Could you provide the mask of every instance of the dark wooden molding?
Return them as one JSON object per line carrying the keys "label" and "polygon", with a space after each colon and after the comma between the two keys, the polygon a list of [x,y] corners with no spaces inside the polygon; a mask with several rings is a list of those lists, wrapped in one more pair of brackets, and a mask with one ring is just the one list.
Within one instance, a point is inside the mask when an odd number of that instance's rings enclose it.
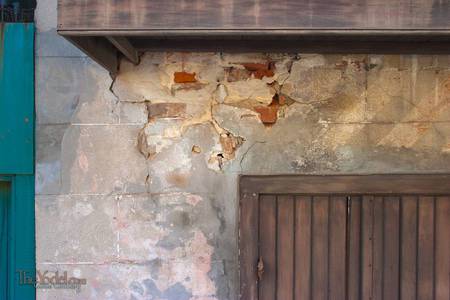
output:
{"label": "dark wooden molding", "polygon": [[106,37],[121,53],[133,63],[136,65],[139,64],[139,56],[137,51],[134,47],[129,41],[128,38],[119,36],[106,36]]}
{"label": "dark wooden molding", "polygon": [[[113,74],[114,63],[97,52],[105,53],[105,49],[94,51],[96,47],[109,49],[105,41],[110,44],[132,62],[138,63],[138,52],[155,51],[254,52],[377,54],[450,54],[450,2],[437,0],[412,0],[408,2],[400,0],[361,0],[356,3],[352,0],[285,0],[281,1],[263,0],[217,0],[188,2],[175,0],[132,0],[112,1],[58,0],[58,33],[70,40],[104,66]],[[104,41],[96,43],[99,38]]]}
{"label": "dark wooden molding", "polygon": [[379,194],[384,195],[397,194],[417,194],[424,195],[428,194],[437,195],[446,195],[450,194],[450,174],[410,175],[402,175],[390,174],[388,175],[288,175],[266,176],[242,176],[240,180],[240,192],[246,194],[282,194],[287,191],[294,194],[369,194]]}

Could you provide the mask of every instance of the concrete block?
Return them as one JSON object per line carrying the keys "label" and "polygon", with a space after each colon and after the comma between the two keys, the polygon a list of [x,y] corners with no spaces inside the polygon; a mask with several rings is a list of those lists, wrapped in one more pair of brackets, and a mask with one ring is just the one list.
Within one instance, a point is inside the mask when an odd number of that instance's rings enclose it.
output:
{"label": "concrete block", "polygon": [[186,116],[186,104],[184,103],[157,103],[153,104],[149,104],[148,106],[149,118],[181,118]]}
{"label": "concrete block", "polygon": [[403,173],[408,172],[445,172],[446,168],[450,163],[450,156],[447,150],[448,146],[448,140],[446,136],[449,127],[448,123],[405,123],[401,124],[371,124],[367,125],[370,149],[367,160],[365,163],[365,168],[375,172]]}
{"label": "concrete block", "polygon": [[129,124],[141,124],[143,125],[148,122],[148,112],[146,103],[139,103],[127,102],[121,101],[123,102],[119,102],[120,110],[120,123]]}
{"label": "concrete block", "polygon": [[61,36],[57,34],[57,32],[55,28],[45,31],[41,31],[36,33],[36,48],[35,52],[37,57],[87,57],[84,53],[71,43]]}
{"label": "concrete block", "polygon": [[368,121],[375,122],[394,122],[403,120],[413,107],[412,100],[412,92],[411,71],[391,68],[382,68],[380,69],[373,69],[368,72],[367,85],[367,113],[366,117]]}
{"label": "concrete block", "polygon": [[117,256],[116,243],[115,223],[114,219],[117,211],[117,202],[115,196],[85,196],[73,195],[69,196],[44,195],[36,197],[36,225],[37,263],[101,263],[114,260]]}
{"label": "concrete block", "polygon": [[119,122],[119,100],[110,89],[113,81],[108,72],[90,59],[86,59],[86,77],[82,89],[78,106],[72,117],[71,122],[81,124],[114,124]]}
{"label": "concrete block", "polygon": [[64,193],[88,194],[97,193],[137,193],[147,191],[146,179],[148,174],[146,160],[139,152],[137,148],[137,137],[140,129],[140,125],[98,125],[90,126],[83,125],[69,127],[62,144],[62,180]]}
{"label": "concrete block", "polygon": [[36,94],[37,124],[62,124],[69,123],[76,108],[80,101],[81,96],[86,87],[86,59],[82,58],[54,58],[43,57],[37,58],[36,65]]}
{"label": "concrete block", "polygon": [[59,194],[61,190],[61,146],[63,137],[69,125],[62,124],[60,125],[38,125],[36,128],[36,187],[35,194]]}

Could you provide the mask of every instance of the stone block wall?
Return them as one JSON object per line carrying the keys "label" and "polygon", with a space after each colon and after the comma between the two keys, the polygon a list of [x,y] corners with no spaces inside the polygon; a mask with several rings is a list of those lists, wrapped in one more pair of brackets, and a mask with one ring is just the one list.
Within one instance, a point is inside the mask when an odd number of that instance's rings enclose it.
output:
{"label": "stone block wall", "polygon": [[106,72],[56,34],[56,0],[39,0],[37,13],[36,90],[37,117],[36,200],[37,266],[40,271],[67,271],[69,275],[87,279],[87,285],[78,290],[38,290],[38,299],[209,299],[238,299],[238,254],[237,250],[238,178],[239,174],[307,174],[432,173],[450,172],[450,56],[274,54],[180,53],[145,53],[137,67],[122,59],[118,77],[113,81]]}

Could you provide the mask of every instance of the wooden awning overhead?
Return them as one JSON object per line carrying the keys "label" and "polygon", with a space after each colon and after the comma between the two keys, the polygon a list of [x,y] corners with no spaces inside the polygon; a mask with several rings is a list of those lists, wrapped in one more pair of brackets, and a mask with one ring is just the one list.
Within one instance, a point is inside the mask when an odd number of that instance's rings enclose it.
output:
{"label": "wooden awning overhead", "polygon": [[417,53],[434,53],[439,52],[450,53],[450,0],[125,0],[115,1],[93,0],[59,0],[58,17],[58,25],[59,33],[68,38],[114,73],[118,62],[109,61],[114,58],[117,50],[133,61],[137,62],[137,51],[145,50],[270,51],[329,52],[363,53],[376,52]]}

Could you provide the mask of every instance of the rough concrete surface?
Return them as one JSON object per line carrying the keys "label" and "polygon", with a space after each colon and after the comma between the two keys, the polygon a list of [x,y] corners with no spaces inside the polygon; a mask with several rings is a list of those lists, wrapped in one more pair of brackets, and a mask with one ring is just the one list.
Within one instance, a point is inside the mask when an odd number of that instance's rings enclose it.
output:
{"label": "rough concrete surface", "polygon": [[122,59],[118,77],[113,81],[104,70],[56,35],[56,0],[38,0],[38,17],[36,81],[37,129],[36,191],[37,269],[66,272],[73,276],[86,279],[88,283],[79,290],[55,289],[38,289],[38,299],[209,299],[238,299],[237,192],[239,174],[427,173],[450,171],[450,56],[269,54],[183,53],[145,53],[138,67]]}

